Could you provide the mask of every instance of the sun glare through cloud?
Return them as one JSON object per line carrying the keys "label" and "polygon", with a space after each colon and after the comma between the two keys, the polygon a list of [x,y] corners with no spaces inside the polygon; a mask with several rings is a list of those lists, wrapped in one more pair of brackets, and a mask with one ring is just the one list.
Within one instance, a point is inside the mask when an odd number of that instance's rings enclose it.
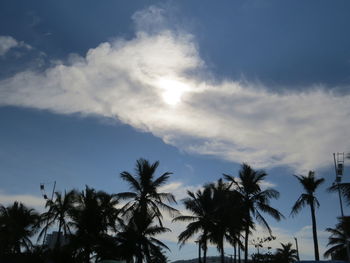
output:
{"label": "sun glare through cloud", "polygon": [[[327,229],[338,229],[350,207],[344,194],[344,207],[339,206],[340,193],[327,191],[338,182],[350,184],[350,79],[349,70],[350,52],[349,17],[350,1],[262,1],[256,0],[215,2],[210,0],[174,1],[106,1],[63,0],[50,4],[40,1],[0,1],[0,103],[0,222],[0,261],[33,262],[58,261],[62,262],[118,260],[129,262],[205,262],[200,257],[216,262],[237,262],[237,254],[247,262],[283,262],[277,248],[286,248],[291,252],[298,246],[301,262],[316,257],[315,250],[326,257],[332,235]],[[24,226],[13,227],[17,221],[7,217],[8,208],[21,206],[38,213],[30,222],[30,231],[22,231]],[[304,184],[311,182],[312,195],[320,206],[306,207],[296,216],[299,199],[310,192]],[[66,210],[61,229],[52,210]],[[20,232],[27,232],[28,245],[12,238]],[[260,202],[251,202],[250,215],[243,211],[247,206],[247,195]],[[71,223],[75,226],[66,238],[65,231]],[[28,213],[12,213],[17,219]],[[242,240],[244,252],[242,246],[228,242]],[[40,225],[42,215],[47,223]],[[41,231],[42,239],[36,239]]]}
{"label": "sun glare through cloud", "polygon": [[[248,81],[244,82],[235,79],[213,80],[207,66],[201,56],[194,36],[186,32],[162,27],[157,31],[136,27],[135,37],[129,40],[123,39],[102,43],[88,51],[86,56],[78,56],[71,58],[70,63],[53,64],[41,73],[29,70],[22,71],[0,81],[0,105],[28,107],[50,110],[56,113],[94,115],[115,118],[138,129],[147,131],[182,150],[191,153],[214,156],[233,162],[249,162],[258,167],[271,167],[285,165],[303,172],[311,167],[320,168],[330,163],[329,153],[335,151],[346,151],[350,144],[345,138],[350,128],[344,120],[350,113],[349,101],[350,95],[339,96],[322,85],[314,86],[302,92],[277,93],[263,86]],[[154,8],[139,11],[142,18],[141,24],[145,24],[145,19],[154,19]],[[321,137],[323,144],[318,143]]]}
{"label": "sun glare through cloud", "polygon": [[162,90],[162,97],[165,103],[174,106],[181,102],[182,95],[189,90],[189,87],[184,83],[183,82],[168,78],[162,78],[158,81],[158,85]]}

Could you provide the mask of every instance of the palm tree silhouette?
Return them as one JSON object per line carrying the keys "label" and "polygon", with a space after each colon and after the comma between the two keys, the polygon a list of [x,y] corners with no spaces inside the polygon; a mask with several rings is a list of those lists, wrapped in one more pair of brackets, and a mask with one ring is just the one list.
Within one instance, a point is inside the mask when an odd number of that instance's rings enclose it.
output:
{"label": "palm tree silhouette", "polygon": [[48,228],[58,222],[59,227],[58,230],[58,234],[56,242],[56,247],[60,247],[61,230],[63,229],[64,235],[71,234],[69,223],[70,213],[74,206],[75,197],[77,193],[73,190],[68,192],[64,192],[64,196],[59,192],[55,192],[55,200],[47,200],[45,207],[49,208],[48,212],[42,214],[43,223],[47,223],[46,224],[38,236],[38,240],[42,239],[43,234],[47,232]]}
{"label": "palm tree silhouette", "polygon": [[345,198],[347,205],[350,205],[350,183],[338,183],[340,184],[335,183],[334,185],[328,188],[328,191],[333,192],[340,190],[342,194]]}
{"label": "palm tree silhouette", "polygon": [[200,247],[204,249],[203,263],[206,263],[206,254],[207,242],[209,241],[217,246],[217,248],[220,253],[221,262],[224,262],[224,243],[225,239],[232,243],[238,236],[243,227],[243,222],[244,218],[242,213],[240,197],[236,192],[229,191],[228,186],[221,179],[216,183],[205,185],[203,190],[198,190],[195,195],[193,192],[188,191],[188,195],[189,197],[183,200],[186,209],[190,211],[193,215],[184,215],[176,217],[173,221],[177,221],[190,222],[185,229],[179,236],[179,241],[182,245],[190,238],[200,231],[201,233],[198,239]]}
{"label": "palm tree silhouette", "polygon": [[104,238],[109,230],[113,232],[116,231],[116,224],[118,213],[116,206],[118,201],[115,195],[110,195],[105,192],[96,190],[87,186],[86,186],[85,190],[76,195],[76,203],[74,208],[70,214],[72,221],[70,225],[74,227],[76,231],[71,241],[73,246],[77,248],[82,248],[83,250],[82,256],[85,262],[90,262],[90,256],[94,249],[99,243],[104,241]]}
{"label": "palm tree silhouette", "polygon": [[201,232],[199,239],[200,246],[203,250],[203,263],[206,263],[207,242],[209,238],[210,232],[212,232],[215,226],[213,211],[215,207],[215,203],[213,202],[211,189],[209,187],[205,187],[203,190],[199,190],[195,193],[187,190],[188,197],[182,201],[186,209],[190,211],[193,215],[184,215],[178,216],[172,220],[175,221],[190,222],[187,226],[185,230],[177,237],[182,247],[186,241],[195,235],[196,233]]}
{"label": "palm tree silhouette", "polygon": [[282,263],[289,263],[294,262],[298,260],[297,251],[296,249],[292,249],[292,244],[290,243],[285,244],[281,243],[281,248],[277,248],[275,256],[277,262]]}
{"label": "palm tree silhouette", "polygon": [[153,223],[155,215],[149,214],[146,218],[140,213],[136,213],[130,220],[127,224],[123,226],[123,230],[117,234],[116,238],[118,243],[117,249],[119,250],[121,257],[129,262],[134,262],[133,260],[135,257],[137,263],[141,263],[145,261],[151,263],[158,261],[161,262],[162,259],[164,259],[164,254],[162,253],[162,249],[169,249],[164,243],[154,237],[156,235],[166,232],[171,230],[162,226],[154,225]]}
{"label": "palm tree silhouette", "polygon": [[314,194],[319,185],[320,185],[324,182],[324,178],[316,179],[314,171],[309,171],[308,176],[299,175],[301,176],[294,175],[303,187],[306,193],[302,193],[298,199],[295,203],[292,208],[291,215],[294,216],[306,205],[310,206],[312,222],[313,238],[314,244],[314,248],[315,260],[318,261],[319,259],[319,253],[317,235],[316,219],[315,212],[315,207],[319,207],[319,203],[317,199]]}
{"label": "palm tree silhouette", "polygon": [[239,172],[239,178],[237,179],[232,176],[224,174],[225,179],[227,179],[238,193],[242,195],[244,213],[245,225],[245,242],[244,246],[245,250],[245,263],[249,262],[248,261],[248,243],[250,230],[253,226],[253,222],[252,217],[253,217],[265,226],[269,231],[271,236],[271,230],[267,222],[260,212],[266,213],[277,220],[279,220],[284,217],[278,210],[270,206],[270,200],[279,198],[279,192],[271,188],[264,190],[261,189],[261,184],[267,175],[264,171],[256,171],[247,164],[243,163]]}
{"label": "palm tree silhouette", "polygon": [[328,228],[325,230],[331,234],[329,238],[329,240],[327,246],[332,246],[324,253],[324,257],[328,258],[328,257],[332,256],[332,259],[341,260],[347,261],[347,253],[346,248],[348,244],[347,243],[347,237],[350,236],[350,219],[350,218],[349,216],[341,217],[339,219],[339,223],[337,224],[335,228]]}
{"label": "palm tree silhouette", "polygon": [[214,228],[211,232],[209,236],[212,243],[216,244],[218,249],[220,253],[221,262],[224,263],[224,241],[226,240],[232,243],[232,241],[236,241],[239,239],[240,233],[244,228],[245,224],[244,224],[243,201],[240,194],[236,191],[230,191],[228,184],[223,182],[221,178],[214,184],[207,185],[212,189],[213,201],[215,205],[215,208],[213,212],[214,220]]}
{"label": "palm tree silhouette", "polygon": [[28,208],[24,205],[16,201],[11,205],[6,207],[2,205],[0,207],[0,250],[1,256],[6,255],[17,254],[21,254],[21,248],[24,247],[28,252],[32,246],[31,237],[37,232],[39,224],[40,218],[39,214],[32,209]]}
{"label": "palm tree silhouette", "polygon": [[157,161],[151,165],[146,159],[139,159],[136,163],[135,174],[133,177],[129,172],[125,171],[120,174],[121,178],[127,182],[133,192],[125,192],[117,194],[120,199],[132,199],[125,204],[121,210],[124,215],[130,218],[132,216],[137,212],[146,218],[150,212],[158,221],[160,226],[162,226],[162,215],[161,210],[165,210],[172,215],[176,215],[178,211],[164,202],[172,203],[176,203],[174,195],[169,193],[158,192],[160,187],[166,183],[172,173],[167,172],[155,179],[155,172],[160,163]]}

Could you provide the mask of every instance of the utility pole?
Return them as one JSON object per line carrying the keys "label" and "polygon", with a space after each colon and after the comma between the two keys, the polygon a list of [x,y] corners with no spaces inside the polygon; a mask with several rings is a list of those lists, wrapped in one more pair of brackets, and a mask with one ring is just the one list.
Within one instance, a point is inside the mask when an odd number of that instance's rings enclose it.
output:
{"label": "utility pole", "polygon": [[[44,199],[46,200],[50,200],[52,201],[53,199],[56,185],[56,181],[54,181],[53,189],[52,190],[51,199],[48,198],[46,193],[45,192],[45,188],[44,183],[40,184],[40,189],[42,193]],[[49,219],[47,219],[44,235],[43,240],[43,244],[42,242],[43,246],[46,240],[48,224],[49,224]],[[60,234],[59,232],[58,234]]]}
{"label": "utility pole", "polygon": [[334,183],[335,184],[337,185],[338,191],[339,200],[340,204],[341,216],[344,217],[344,214],[342,200],[341,193],[339,185],[341,182],[343,174],[344,166],[344,153],[333,153],[335,170],[336,179]]}
{"label": "utility pole", "polygon": [[299,252],[298,246],[298,242],[296,237],[294,237],[296,245],[297,257],[298,261],[300,261]]}
{"label": "utility pole", "polygon": [[[344,170],[344,166],[345,154],[343,153],[338,153],[333,153],[334,162],[336,179],[334,183],[333,182],[334,186],[336,184],[337,185],[339,200],[340,204],[341,218],[345,217],[344,216],[344,213],[342,201],[341,191],[339,185],[341,182]],[[345,236],[346,240],[346,247],[348,262],[350,262],[350,254],[349,241],[349,237],[347,236]]]}

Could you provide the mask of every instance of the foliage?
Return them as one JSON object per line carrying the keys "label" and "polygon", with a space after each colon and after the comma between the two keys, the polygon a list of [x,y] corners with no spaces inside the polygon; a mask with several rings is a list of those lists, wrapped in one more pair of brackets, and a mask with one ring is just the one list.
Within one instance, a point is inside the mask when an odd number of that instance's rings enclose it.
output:
{"label": "foliage", "polygon": [[227,179],[230,183],[230,187],[233,186],[235,191],[241,195],[242,201],[242,206],[244,211],[245,231],[245,262],[249,261],[248,260],[248,241],[249,237],[250,229],[254,228],[253,219],[254,218],[260,223],[268,229],[271,235],[271,230],[267,222],[263,216],[261,212],[265,213],[269,215],[279,221],[283,216],[278,210],[270,206],[270,200],[279,198],[279,191],[269,188],[262,191],[261,184],[268,174],[261,170],[257,171],[248,165],[243,163],[239,172],[238,178],[228,175],[224,175],[225,179]]}
{"label": "foliage", "polygon": [[129,172],[125,171],[120,174],[121,178],[128,183],[132,192],[127,192],[119,193],[118,197],[122,199],[131,200],[125,204],[121,210],[124,216],[130,218],[136,214],[142,214],[145,218],[148,214],[152,214],[158,221],[160,226],[162,226],[162,216],[161,209],[167,212],[171,215],[176,215],[178,211],[165,203],[176,203],[174,195],[170,193],[158,192],[159,188],[166,183],[172,173],[168,172],[163,173],[159,178],[155,178],[155,171],[159,165],[158,161],[152,164],[150,164],[146,159],[139,159],[136,163],[135,174],[133,177]]}
{"label": "foliage", "polygon": [[281,263],[290,263],[294,262],[298,260],[297,251],[296,249],[292,249],[292,244],[290,243],[285,244],[281,243],[281,248],[278,248],[275,254],[275,261]]}
{"label": "foliage", "polygon": [[30,251],[32,247],[32,243],[30,238],[37,232],[39,224],[40,219],[39,214],[32,209],[28,208],[21,203],[15,202],[11,205],[6,207],[2,205],[0,207],[0,255],[5,256],[9,254],[20,254],[23,248],[26,251]]}
{"label": "foliage", "polygon": [[331,257],[332,259],[341,260],[347,261],[347,253],[346,248],[347,244],[347,240],[350,235],[350,216],[345,216],[347,217],[342,217],[338,218],[339,221],[335,228],[328,228],[325,230],[331,234],[329,238],[327,246],[331,246],[324,254],[325,258]]}

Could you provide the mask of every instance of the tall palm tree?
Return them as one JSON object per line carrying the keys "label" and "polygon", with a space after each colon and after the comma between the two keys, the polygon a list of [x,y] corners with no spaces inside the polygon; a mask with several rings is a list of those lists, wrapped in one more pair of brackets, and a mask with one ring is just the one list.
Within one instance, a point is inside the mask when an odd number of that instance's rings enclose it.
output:
{"label": "tall palm tree", "polygon": [[244,247],[245,251],[245,263],[249,262],[248,261],[248,244],[250,229],[254,228],[253,227],[253,217],[264,226],[266,227],[271,235],[271,230],[267,222],[261,213],[262,212],[267,214],[279,221],[283,216],[278,210],[270,206],[270,200],[279,198],[279,191],[269,188],[262,191],[261,184],[267,175],[264,171],[260,170],[256,171],[247,164],[243,163],[239,172],[238,179],[232,176],[224,174],[225,179],[227,179],[238,193],[240,194],[242,198],[245,222],[245,242]]}
{"label": "tall palm tree", "polygon": [[76,197],[76,203],[70,214],[72,221],[70,225],[76,230],[75,234],[72,238],[72,242],[73,246],[83,249],[82,257],[84,258],[84,262],[90,262],[90,256],[94,249],[98,245],[100,241],[104,241],[104,237],[106,236],[108,231],[116,231],[116,224],[118,213],[116,206],[118,202],[115,195],[110,195],[102,191],[97,191],[94,189],[86,186],[85,190],[80,192]]}
{"label": "tall palm tree", "polygon": [[42,214],[42,220],[45,225],[38,237],[38,240],[42,238],[44,233],[46,233],[49,227],[51,227],[58,222],[58,233],[56,243],[56,247],[60,247],[60,241],[62,229],[64,236],[71,233],[69,225],[70,214],[74,206],[74,203],[77,192],[74,190],[67,192],[65,191],[63,196],[60,192],[55,192],[55,200],[47,200],[45,207],[49,209],[46,213]]}
{"label": "tall palm tree", "polygon": [[209,187],[205,187],[203,190],[199,190],[195,193],[188,191],[187,193],[189,197],[188,197],[182,201],[186,209],[190,211],[193,215],[180,215],[173,219],[173,221],[190,222],[185,229],[178,237],[181,246],[185,244],[185,242],[199,232],[201,232],[200,236],[198,240],[201,248],[203,248],[203,263],[206,263],[207,242],[208,242],[210,232],[214,229],[215,224],[213,216],[213,210],[215,209],[215,205],[212,198],[212,192]]}
{"label": "tall palm tree", "polygon": [[324,253],[324,257],[328,258],[328,257],[332,256],[332,259],[338,260],[342,260],[347,261],[347,253],[346,249],[348,244],[347,243],[347,237],[350,236],[350,216],[347,216],[339,218],[339,222],[336,226],[335,228],[328,228],[325,230],[331,234],[329,238],[329,240],[327,246],[332,246]]}
{"label": "tall palm tree", "polygon": [[314,248],[315,260],[319,261],[319,253],[317,235],[316,219],[315,212],[315,208],[319,208],[319,203],[317,199],[314,194],[317,188],[324,182],[324,178],[316,179],[314,171],[309,171],[308,176],[299,175],[299,176],[295,175],[295,176],[303,187],[305,192],[301,194],[297,201],[295,203],[292,208],[291,215],[295,216],[306,204],[310,206],[312,222],[313,238],[314,244]]}
{"label": "tall palm tree", "polygon": [[243,210],[243,201],[240,194],[236,191],[230,191],[228,184],[223,182],[220,178],[215,184],[211,184],[208,186],[212,189],[213,201],[215,205],[215,209],[213,214],[214,218],[215,226],[213,230],[210,235],[210,239],[212,243],[216,244],[218,249],[220,253],[221,262],[224,263],[224,241],[227,240],[232,244],[239,239],[240,233],[244,228],[245,224],[243,223],[245,222]]}
{"label": "tall palm tree", "polygon": [[21,203],[16,202],[11,205],[6,207],[0,204],[0,244],[1,254],[17,254],[21,253],[21,248],[24,247],[28,251],[32,247],[32,243],[30,238],[37,232],[40,219],[39,214],[33,209],[28,208]]}
{"label": "tall palm tree", "polygon": [[275,255],[276,261],[276,262],[281,263],[290,263],[294,262],[298,260],[297,251],[296,249],[292,249],[292,244],[290,243],[285,244],[281,243],[281,248],[277,248]]}
{"label": "tall palm tree", "polygon": [[153,214],[158,221],[160,226],[163,226],[161,221],[162,217],[161,209],[168,212],[172,215],[175,215],[179,211],[164,202],[176,203],[174,195],[170,193],[159,192],[159,188],[166,183],[172,173],[167,172],[155,179],[155,174],[156,170],[159,165],[158,161],[152,164],[150,164],[146,159],[140,159],[136,161],[135,176],[126,171],[122,172],[120,175],[122,179],[129,183],[132,192],[125,192],[117,194],[119,198],[130,200],[122,207],[123,214],[129,217],[138,212],[146,218],[149,213]]}
{"label": "tall palm tree", "polygon": [[204,251],[203,262],[206,263],[206,249],[208,241],[216,245],[220,254],[221,262],[224,262],[224,241],[227,240],[231,243],[235,240],[237,241],[237,237],[242,229],[244,217],[242,213],[240,196],[235,192],[229,191],[228,186],[220,179],[217,183],[204,186],[204,190],[198,190],[196,194],[192,192],[188,191],[189,197],[183,200],[186,209],[190,211],[193,215],[179,216],[174,219],[174,221],[179,221],[190,222],[185,229],[179,236],[179,241],[182,245],[190,238],[199,232],[201,232],[198,239],[199,242]]}

